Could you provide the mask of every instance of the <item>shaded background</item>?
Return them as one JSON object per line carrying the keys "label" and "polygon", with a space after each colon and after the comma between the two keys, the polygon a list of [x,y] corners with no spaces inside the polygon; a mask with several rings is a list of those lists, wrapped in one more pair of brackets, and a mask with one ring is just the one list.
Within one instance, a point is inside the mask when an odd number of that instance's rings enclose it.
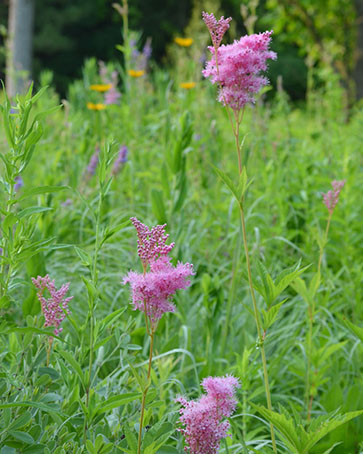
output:
{"label": "shaded background", "polygon": [[[356,41],[356,32],[354,28],[356,11],[363,0],[356,0],[355,4],[350,0],[261,0],[257,8],[256,32],[274,28],[275,32],[272,48],[279,53],[278,64],[272,64],[269,75],[274,84],[279,73],[283,76],[284,87],[292,99],[303,99],[306,91],[307,77],[306,57],[311,38],[317,48],[313,62],[314,66],[320,60],[328,60],[330,52],[335,55],[340,53],[340,64],[334,68],[340,75],[347,88],[350,82],[344,81],[344,72],[351,70],[349,61],[352,60],[353,45]],[[106,61],[121,60],[122,56],[115,46],[122,43],[122,19],[112,6],[113,0],[35,0],[35,13],[33,55],[33,77],[36,82],[42,69],[50,69],[54,74],[54,81],[56,88],[62,96],[66,96],[68,84],[80,76],[85,59],[92,57]],[[159,65],[167,65],[166,50],[175,35],[181,35],[191,19],[193,0],[131,0],[129,7],[130,28],[141,32],[141,41],[145,41],[147,37],[152,37],[153,59]],[[230,0],[214,1],[207,2],[211,12],[214,6],[227,16],[232,16],[234,21],[233,33],[237,36],[246,33],[240,10],[242,3],[249,4],[240,0]],[[3,34],[0,59],[0,77],[4,80],[5,62],[5,36],[8,17],[9,0],[2,0],[0,4],[0,25]],[[336,63],[334,59],[327,63],[334,67]]]}

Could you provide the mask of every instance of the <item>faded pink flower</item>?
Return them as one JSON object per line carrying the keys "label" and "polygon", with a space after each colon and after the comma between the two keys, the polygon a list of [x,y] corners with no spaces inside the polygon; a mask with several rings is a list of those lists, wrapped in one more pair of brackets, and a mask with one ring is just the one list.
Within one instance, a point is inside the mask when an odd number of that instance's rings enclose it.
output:
{"label": "faded pink flower", "polygon": [[[188,277],[194,274],[192,265],[188,263],[184,264],[179,262],[175,268],[171,263],[171,258],[166,255],[171,251],[175,244],[165,245],[168,236],[165,232],[165,225],[158,225],[150,229],[135,218],[131,219],[137,231],[138,239],[138,254],[143,264],[144,272],[141,274],[131,270],[123,280],[123,284],[130,283],[132,291],[132,303],[135,310],[139,310],[146,313],[152,324],[152,330],[156,329],[157,323],[165,312],[175,312],[175,307],[170,300],[178,289],[186,289],[190,284]],[[151,271],[146,272],[148,265]]]}
{"label": "faded pink flower", "polygon": [[346,180],[336,181],[338,180],[333,180],[331,183],[333,190],[329,190],[326,194],[322,193],[323,197],[323,202],[326,206],[327,207],[330,214],[332,214],[336,205],[337,205],[339,198],[340,193],[346,182]]}
{"label": "faded pink flower", "polygon": [[191,454],[215,454],[218,452],[221,440],[226,437],[230,426],[230,422],[221,420],[232,415],[237,403],[235,399],[235,389],[240,386],[238,380],[234,377],[228,375],[224,377],[209,377],[203,380],[202,385],[208,394],[202,396],[199,400],[193,401],[187,401],[183,396],[176,400],[184,407],[180,411],[180,415],[179,422],[185,427],[178,430],[184,435],[186,444],[185,451]]}
{"label": "faded pink flower", "polygon": [[225,33],[229,28],[229,23],[232,19],[231,17],[224,19],[224,16],[221,17],[219,21],[217,21],[213,13],[209,14],[205,12],[202,12],[203,21],[204,21],[210,33],[213,44],[216,49],[220,46],[222,40]]}
{"label": "faded pink flower", "polygon": [[[33,278],[31,279],[33,283],[38,290],[37,295],[38,299],[41,304],[42,311],[45,318],[44,327],[55,326],[54,333],[56,336],[63,330],[59,326],[65,318],[70,312],[68,308],[68,303],[74,296],[64,298],[69,288],[69,283],[63,284],[58,291],[55,286],[55,281],[50,279],[49,274],[44,277],[38,276],[37,279]],[[43,296],[44,290],[48,290],[50,297],[47,299]]]}
{"label": "faded pink flower", "polygon": [[263,86],[268,84],[268,79],[259,73],[267,69],[267,59],[277,59],[276,53],[269,50],[272,31],[268,31],[259,34],[247,35],[237,40],[232,44],[226,45],[221,45],[218,49],[210,46],[209,49],[212,54],[211,60],[207,62],[206,68],[202,72],[205,77],[210,79],[213,84],[217,83],[219,87],[219,91],[218,100],[224,104],[230,106],[233,110],[238,111],[246,104],[250,102],[254,102],[254,96]]}

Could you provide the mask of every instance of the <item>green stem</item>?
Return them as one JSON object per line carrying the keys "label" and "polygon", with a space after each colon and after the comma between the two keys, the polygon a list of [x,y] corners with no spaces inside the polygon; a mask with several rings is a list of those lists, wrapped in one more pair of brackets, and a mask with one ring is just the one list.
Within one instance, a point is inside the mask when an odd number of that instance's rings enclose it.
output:
{"label": "green stem", "polygon": [[[308,308],[308,327],[307,350],[306,382],[305,397],[307,412],[307,421],[309,422],[311,418],[311,412],[313,400],[313,396],[310,389],[311,385],[310,383],[311,367],[311,360],[313,348],[313,329],[315,313],[315,294]],[[324,251],[325,246],[327,242],[332,215],[330,211],[324,235],[323,242],[320,248],[317,271],[317,272],[320,277],[322,259]]]}
{"label": "green stem", "polygon": [[153,330],[150,335],[150,343],[149,358],[148,367],[147,380],[147,384],[142,394],[142,399],[141,410],[140,421],[138,439],[138,445],[137,454],[141,454],[141,443],[142,433],[144,414],[146,398],[149,387],[150,384],[149,384],[151,369],[153,350],[154,334]]}
{"label": "green stem", "polygon": [[[253,286],[247,240],[244,214],[242,202],[239,204],[244,246],[248,274],[248,278],[251,296],[253,301],[254,315],[257,329],[262,361],[263,365],[264,383],[268,409],[272,411],[271,397],[268,376],[266,358],[264,347],[264,338],[262,334],[256,300]],[[236,147],[238,159],[239,176],[242,172],[242,168],[241,149],[239,139],[239,132],[240,124],[242,120],[244,111],[244,106],[241,111],[233,110],[236,126],[234,127],[231,115],[223,93],[221,85],[220,87],[223,99],[235,138]],[[273,423],[270,423],[271,437],[272,445],[274,454],[278,453],[277,452]],[[218,53],[218,49],[214,45],[217,75],[219,76]]]}
{"label": "green stem", "polygon": [[[266,358],[264,346],[264,339],[263,334],[261,328],[256,299],[253,286],[252,278],[247,240],[245,221],[243,207],[240,203],[240,215],[241,221],[244,246],[248,276],[249,286],[253,304],[254,314],[257,330],[260,350],[262,359],[265,391],[268,409],[272,410],[271,396],[268,375]],[[276,454],[277,452],[274,430],[272,423],[270,423],[271,439],[272,443],[273,451]]]}
{"label": "green stem", "polygon": [[238,236],[236,243],[232,272],[232,278],[230,290],[228,297],[226,315],[226,319],[224,324],[222,333],[221,350],[220,356],[223,358],[224,357],[227,340],[229,329],[230,331],[230,323],[232,311],[232,306],[236,291],[237,275],[237,266],[239,261],[240,243],[240,237]]}

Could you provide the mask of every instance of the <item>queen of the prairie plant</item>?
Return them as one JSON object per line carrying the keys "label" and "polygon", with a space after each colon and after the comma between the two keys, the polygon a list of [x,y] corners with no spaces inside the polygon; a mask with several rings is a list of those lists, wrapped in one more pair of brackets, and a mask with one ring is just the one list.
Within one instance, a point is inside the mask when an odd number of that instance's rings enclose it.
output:
{"label": "queen of the prairie plant", "polygon": [[331,183],[333,190],[329,190],[327,193],[323,193],[323,201],[328,210],[331,216],[334,210],[334,209],[338,202],[340,193],[345,184],[345,180],[338,181],[334,179]]}
{"label": "queen of the prairie plant", "polygon": [[166,242],[169,236],[165,233],[165,225],[158,225],[150,229],[135,218],[130,218],[137,231],[138,239],[138,254],[143,266],[143,273],[138,273],[131,270],[123,280],[123,284],[130,283],[132,291],[132,303],[135,310],[139,310],[145,312],[151,323],[151,331],[154,332],[158,322],[165,312],[175,312],[175,307],[171,302],[172,297],[178,289],[184,289],[190,285],[189,276],[193,274],[193,269],[192,265],[188,263],[184,264],[179,262],[175,267],[171,264],[171,258],[167,256],[174,246],[174,242],[167,246]]}
{"label": "queen of the prairie plant", "polygon": [[[49,274],[44,277],[38,276],[36,279],[32,277],[32,282],[38,290],[37,295],[38,299],[41,304],[41,308],[45,319],[44,327],[54,327],[54,334],[57,335],[62,331],[62,327],[59,326],[70,312],[68,306],[69,301],[74,297],[72,296],[66,298],[65,296],[69,289],[69,283],[64,284],[57,290],[55,286],[55,281],[50,279]],[[49,292],[49,298],[45,298],[44,294],[45,289]]]}
{"label": "queen of the prairie plant", "polygon": [[[138,239],[137,243],[138,247],[137,251],[143,267],[143,273],[138,273],[131,270],[123,280],[123,284],[130,283],[132,291],[132,303],[135,310],[139,310],[145,314],[146,330],[150,340],[147,380],[150,380],[154,338],[158,323],[164,313],[175,311],[175,306],[170,302],[177,289],[184,289],[190,285],[188,277],[194,274],[192,265],[188,263],[184,264],[179,262],[175,268],[171,263],[171,259],[168,255],[176,243],[166,244],[169,235],[164,232],[166,224],[153,227],[151,229],[134,217],[131,220],[137,232]],[[150,385],[146,385],[142,390],[141,412],[138,439],[137,454],[141,454],[141,443],[146,397]]]}
{"label": "queen of the prairie plant", "polygon": [[180,411],[180,416],[179,421],[184,427],[178,430],[184,435],[186,444],[185,451],[191,454],[216,454],[219,449],[220,441],[225,438],[230,427],[229,420],[222,420],[231,416],[234,411],[237,404],[235,397],[236,388],[240,386],[238,380],[232,376],[227,375],[224,377],[208,377],[202,381],[202,386],[207,394],[203,395],[199,400],[189,401],[180,396],[177,400],[183,407]]}
{"label": "queen of the prairie plant", "polygon": [[269,47],[272,32],[268,31],[258,34],[246,35],[228,45],[220,45],[225,32],[229,27],[229,19],[222,18],[218,22],[212,14],[203,13],[203,18],[210,32],[213,44],[209,49],[212,54],[211,60],[207,62],[203,75],[211,80],[212,84],[217,83],[219,87],[219,93],[218,100],[225,105],[231,107],[233,111],[238,112],[249,102],[254,102],[254,95],[260,91],[261,87],[268,84],[268,79],[260,74],[267,69],[267,59],[276,59],[276,53],[270,50]]}

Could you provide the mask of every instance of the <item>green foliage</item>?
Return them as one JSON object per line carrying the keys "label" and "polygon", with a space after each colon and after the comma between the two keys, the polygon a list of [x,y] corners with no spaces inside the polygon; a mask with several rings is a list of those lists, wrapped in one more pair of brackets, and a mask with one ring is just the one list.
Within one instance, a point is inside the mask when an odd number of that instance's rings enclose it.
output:
{"label": "green foliage", "polygon": [[[98,81],[95,61],[85,66],[84,79],[73,86],[71,98],[57,111],[57,98],[50,88],[37,98],[19,98],[18,113],[10,113],[12,103],[3,96],[0,130],[1,174],[1,277],[9,283],[0,303],[0,453],[135,453],[140,417],[140,390],[149,387],[142,434],[144,454],[175,454],[183,452],[182,435],[175,430],[178,413],[177,395],[199,398],[202,377],[232,373],[241,379],[236,415],[231,420],[231,437],[219,451],[270,454],[270,433],[261,419],[274,422],[281,441],[280,452],[355,454],[362,443],[362,345],[360,341],[362,286],[360,187],[361,112],[355,111],[349,123],[343,123],[338,104],[336,78],[328,78],[324,91],[316,91],[314,109],[292,106],[283,90],[267,103],[261,98],[253,109],[247,107],[242,127],[245,137],[244,150],[249,163],[239,178],[227,116],[215,103],[215,88],[199,82],[195,90],[182,91],[171,74],[160,70],[142,80],[130,79],[130,96],[98,113],[85,109],[90,95],[89,85]],[[120,282],[130,269],[143,270],[136,253],[136,235],[128,218],[136,216],[149,226],[166,221],[171,240],[176,242],[172,260],[193,263],[196,272],[190,288],[175,297],[176,313],[166,315],[158,326],[150,379],[146,380],[148,341],[143,314],[132,310],[129,291]],[[49,273],[58,286],[70,281],[70,313],[62,324],[63,331],[55,337],[52,327],[46,327],[30,278]],[[261,324],[267,335],[265,344],[273,411],[267,411],[254,321],[246,282],[238,204],[244,205],[253,279],[261,315]],[[333,216],[319,272],[315,272],[320,247],[315,240],[326,225],[327,212],[320,198],[332,179],[348,179]],[[129,147],[128,161],[114,174],[113,167],[122,143]],[[86,171],[97,144],[101,150],[95,175]],[[15,192],[13,182],[20,169],[25,185]],[[307,417],[306,387],[312,397],[310,422]],[[308,328],[309,308],[314,309],[311,335]],[[278,401],[288,410],[276,412]]]}

